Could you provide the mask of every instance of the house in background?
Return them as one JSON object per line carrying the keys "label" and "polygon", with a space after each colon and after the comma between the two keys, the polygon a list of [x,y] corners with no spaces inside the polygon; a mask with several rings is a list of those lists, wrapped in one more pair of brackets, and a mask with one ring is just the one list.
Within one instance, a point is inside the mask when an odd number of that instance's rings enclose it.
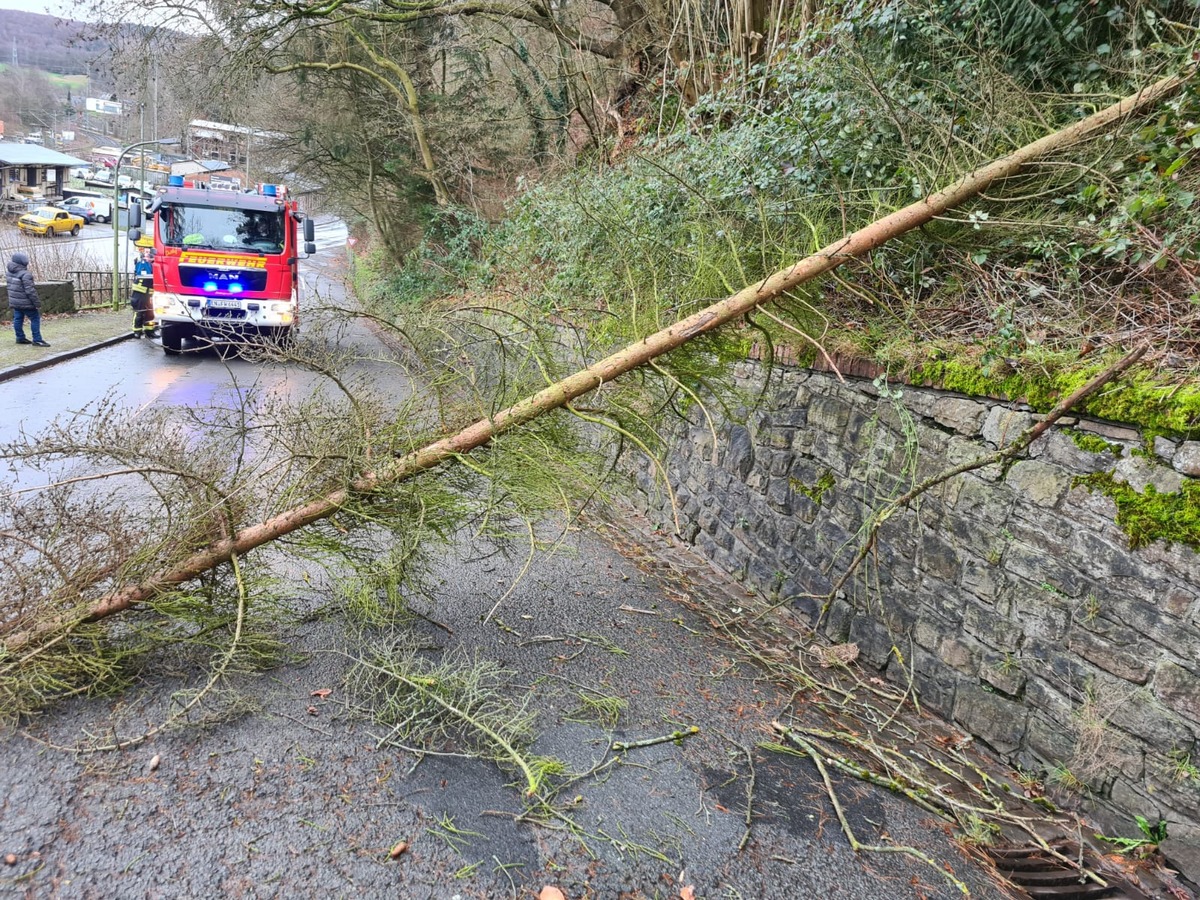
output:
{"label": "house in background", "polygon": [[74,167],[87,165],[87,161],[35,144],[0,142],[0,201],[7,205],[57,201],[63,198],[63,187],[68,183],[68,170]]}
{"label": "house in background", "polygon": [[212,189],[240,191],[251,187],[244,172],[233,169],[229,163],[223,160],[205,159],[196,159],[172,163],[170,174],[183,177],[186,181],[198,186],[205,185]]}
{"label": "house in background", "polygon": [[227,160],[230,165],[248,172],[251,166],[251,157],[265,144],[284,140],[285,136],[277,133],[261,131],[244,126],[201,120],[192,120],[188,125],[185,132],[184,152],[195,160]]}

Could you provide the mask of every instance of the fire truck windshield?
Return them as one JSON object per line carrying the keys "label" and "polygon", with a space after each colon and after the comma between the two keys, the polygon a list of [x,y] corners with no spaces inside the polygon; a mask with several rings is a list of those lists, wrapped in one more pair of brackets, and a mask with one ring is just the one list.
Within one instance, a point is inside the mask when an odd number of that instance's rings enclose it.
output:
{"label": "fire truck windshield", "polygon": [[283,251],[284,237],[283,212],[273,212],[215,207],[168,204],[161,209],[158,216],[159,237],[165,246],[195,249],[252,251],[267,254],[277,254]]}

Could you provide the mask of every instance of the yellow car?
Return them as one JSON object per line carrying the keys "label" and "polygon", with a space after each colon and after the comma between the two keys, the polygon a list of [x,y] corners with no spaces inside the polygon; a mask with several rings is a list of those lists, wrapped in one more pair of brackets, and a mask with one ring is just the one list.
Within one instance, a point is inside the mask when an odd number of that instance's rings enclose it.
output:
{"label": "yellow car", "polygon": [[52,207],[42,207],[20,217],[17,224],[21,231],[51,237],[59,234],[68,232],[74,236],[78,235],[85,221],[79,216],[68,211]]}

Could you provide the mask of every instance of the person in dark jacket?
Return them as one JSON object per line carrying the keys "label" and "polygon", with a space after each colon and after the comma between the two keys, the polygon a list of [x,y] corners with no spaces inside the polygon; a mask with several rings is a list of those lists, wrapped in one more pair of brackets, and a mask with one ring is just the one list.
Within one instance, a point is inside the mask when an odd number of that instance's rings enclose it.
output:
{"label": "person in dark jacket", "polygon": [[[22,252],[16,252],[12,256],[7,268],[7,283],[8,303],[12,312],[15,335],[17,344],[30,344],[42,347],[50,347],[43,339],[40,330],[40,301],[32,274],[28,271],[29,259],[28,255]],[[32,341],[26,339],[24,331],[24,321],[29,318]]]}

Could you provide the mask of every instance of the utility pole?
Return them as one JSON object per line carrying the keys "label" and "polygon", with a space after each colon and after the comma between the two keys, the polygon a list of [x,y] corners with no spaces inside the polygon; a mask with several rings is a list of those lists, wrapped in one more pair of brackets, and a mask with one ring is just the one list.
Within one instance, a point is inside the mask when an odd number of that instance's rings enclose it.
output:
{"label": "utility pole", "polygon": [[158,109],[159,105],[158,98],[158,80],[159,64],[157,54],[154,59],[153,92],[152,102],[153,106],[152,112],[153,118],[153,124],[152,133],[159,134]]}
{"label": "utility pole", "polygon": [[[146,151],[144,148],[140,155],[140,180],[138,186],[138,196],[139,202],[143,201],[143,194],[146,178],[146,164],[145,157]],[[145,144],[145,105],[143,101],[141,104],[141,118],[140,141]]]}

